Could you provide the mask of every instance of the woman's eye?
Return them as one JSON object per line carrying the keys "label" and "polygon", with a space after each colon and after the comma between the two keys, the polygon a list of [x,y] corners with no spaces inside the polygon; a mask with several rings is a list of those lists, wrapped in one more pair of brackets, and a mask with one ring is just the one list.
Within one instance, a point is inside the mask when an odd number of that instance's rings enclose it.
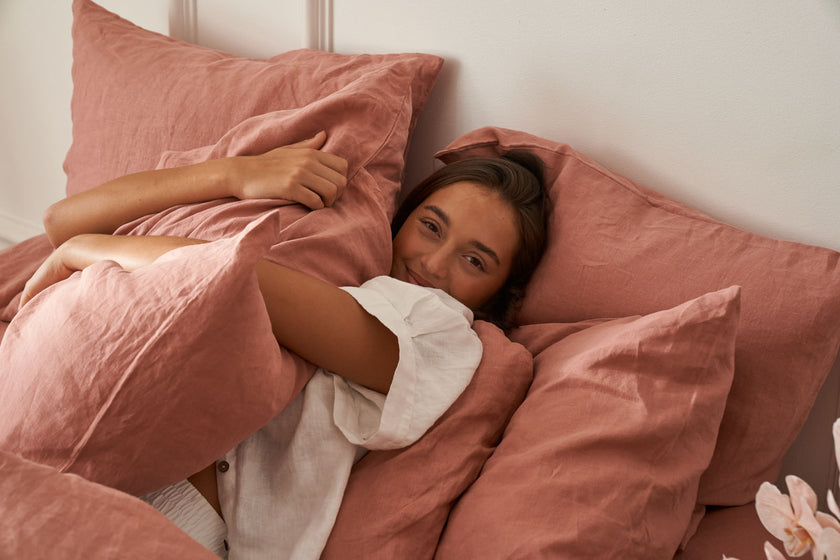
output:
{"label": "woman's eye", "polygon": [[421,220],[421,222],[425,228],[432,232],[436,234],[439,233],[439,229],[436,223],[433,222],[428,220]]}
{"label": "woman's eye", "polygon": [[479,270],[484,271],[485,269],[483,262],[478,258],[474,256],[466,256],[466,260],[473,266]]}

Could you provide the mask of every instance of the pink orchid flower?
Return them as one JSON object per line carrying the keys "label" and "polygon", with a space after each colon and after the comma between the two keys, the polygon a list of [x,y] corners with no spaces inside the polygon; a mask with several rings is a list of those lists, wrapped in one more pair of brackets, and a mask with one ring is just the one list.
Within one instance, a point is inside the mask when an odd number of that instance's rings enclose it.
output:
{"label": "pink orchid flower", "polygon": [[785,556],[769,542],[765,542],[764,546],[764,550],[765,554],[767,560],[786,560]]}
{"label": "pink orchid flower", "polygon": [[796,476],[789,475],[785,479],[791,497],[780,492],[776,486],[767,482],[763,483],[756,495],[756,510],[763,525],[771,534],[783,542],[787,554],[794,557],[802,556],[810,550],[814,559],[823,560],[822,551],[818,544],[818,540],[823,528],[816,516],[817,496],[808,484]]}
{"label": "pink orchid flower", "polygon": [[839,532],[833,528],[825,528],[820,535],[818,541],[819,548],[828,560],[835,560],[840,559],[840,532]]}
{"label": "pink orchid flower", "polygon": [[[827,494],[827,504],[833,516],[817,511],[817,497],[810,486],[796,476],[785,477],[790,496],[781,493],[776,486],[766,482],[762,484],[756,495],[756,510],[763,525],[772,534],[784,543],[785,550],[788,555],[795,557],[801,556],[810,551],[814,560],[840,560],[840,507],[830,489]],[[832,427],[836,461],[840,466],[840,419],[836,419]],[[769,542],[765,542],[764,549],[767,560],[785,560],[784,555]],[[738,560],[730,557],[724,556],[724,560]]]}
{"label": "pink orchid flower", "polygon": [[[836,560],[840,559],[840,520],[840,508],[831,490],[828,490],[827,497],[827,504],[834,517],[824,514],[818,514],[818,520],[823,529],[817,541],[819,548],[826,557],[830,560]],[[832,431],[835,449],[835,457],[838,465],[840,465],[840,419],[834,421]]]}

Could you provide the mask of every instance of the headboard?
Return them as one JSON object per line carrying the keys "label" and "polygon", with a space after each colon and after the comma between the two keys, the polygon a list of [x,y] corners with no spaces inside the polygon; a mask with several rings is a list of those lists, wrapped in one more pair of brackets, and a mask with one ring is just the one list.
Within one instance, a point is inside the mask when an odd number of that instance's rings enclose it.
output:
{"label": "headboard", "polygon": [[[505,0],[427,1],[242,0],[235,3],[218,0],[102,0],[101,5],[142,25],[192,42],[248,56],[263,57],[302,46],[347,53],[417,51],[441,55],[447,61],[416,130],[405,178],[411,184],[437,166],[432,154],[463,133],[488,124],[511,128],[570,144],[612,170],[726,222],[762,235],[840,249],[840,103],[840,73],[840,11],[835,3],[815,0],[800,2],[629,3],[620,1],[540,0],[522,3]],[[63,10],[43,10],[37,2],[4,4],[0,20],[3,129],[0,140],[0,237],[14,243],[40,231],[40,213],[63,194],[62,160],[70,141],[70,1]],[[836,365],[784,469],[810,481],[820,495],[837,481],[828,426],[838,415],[840,368]]]}

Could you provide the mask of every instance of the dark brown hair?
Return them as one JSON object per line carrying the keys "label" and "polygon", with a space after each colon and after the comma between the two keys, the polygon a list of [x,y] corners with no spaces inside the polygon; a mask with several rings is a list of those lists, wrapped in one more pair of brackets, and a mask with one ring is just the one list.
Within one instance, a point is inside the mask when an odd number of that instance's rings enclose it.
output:
{"label": "dark brown hair", "polygon": [[514,257],[511,272],[502,288],[479,309],[474,311],[476,318],[490,321],[508,331],[513,325],[513,318],[526,286],[544,251],[546,243],[549,206],[548,199],[543,183],[543,162],[532,153],[522,150],[516,150],[495,158],[472,158],[451,163],[434,172],[411,191],[400,206],[392,222],[392,236],[396,235],[410,214],[429,196],[442,188],[457,182],[466,181],[481,185],[499,194],[517,212],[520,243]]}

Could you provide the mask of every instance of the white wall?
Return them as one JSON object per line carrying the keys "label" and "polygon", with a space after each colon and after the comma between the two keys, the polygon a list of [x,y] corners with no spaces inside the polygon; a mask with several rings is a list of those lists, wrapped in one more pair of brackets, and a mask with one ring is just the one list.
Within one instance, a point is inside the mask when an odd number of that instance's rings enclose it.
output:
{"label": "white wall", "polygon": [[[763,234],[840,248],[840,4],[832,0],[710,0],[703,2],[661,0],[634,3],[623,0],[459,0],[393,1],[357,0],[335,3],[334,42],[337,51],[419,50],[443,55],[448,61],[436,94],[424,114],[413,154],[420,157],[470,129],[490,124],[523,130],[571,145],[618,172],[736,225]],[[428,158],[419,176],[432,167]]]}
{"label": "white wall", "polygon": [[[739,0],[627,2],[623,0],[425,0],[421,3],[407,0],[284,0],[197,0],[197,42],[246,56],[266,56],[303,44],[302,20],[309,5],[332,6],[333,46],[339,52],[427,51],[445,56],[447,64],[417,131],[407,178],[413,182],[434,167],[430,154],[461,133],[489,124],[524,130],[573,145],[614,170],[731,223],[760,233],[840,249],[840,71],[840,8],[833,0]],[[40,216],[46,206],[63,195],[64,177],[60,166],[70,141],[70,0],[0,0],[0,236],[16,241],[40,231]],[[190,4],[190,0],[103,0],[102,5],[148,28],[167,32],[170,5]]]}
{"label": "white wall", "polygon": [[[48,205],[64,196],[65,177],[62,168],[63,159],[71,140],[70,102],[72,91],[71,71],[72,55],[71,28],[72,18],[70,1],[40,0],[0,0],[0,103],[0,247],[11,242],[17,242],[41,232],[41,214]],[[151,0],[140,2],[129,0],[103,0],[100,4],[147,28],[164,33],[168,31],[169,4],[167,0]]]}
{"label": "white wall", "polygon": [[[41,215],[48,205],[64,196],[65,176],[62,170],[63,159],[71,141],[70,100],[72,92],[71,0],[0,0],[0,156],[0,248],[42,232]],[[309,39],[303,25],[309,0],[244,0],[235,2],[217,0],[96,0],[99,4],[141,26],[162,33],[170,32],[170,24],[180,25],[185,14],[194,18],[192,28],[177,27],[176,36],[244,56],[270,56],[282,51],[303,46]],[[175,14],[175,20],[170,23],[170,14]]]}

